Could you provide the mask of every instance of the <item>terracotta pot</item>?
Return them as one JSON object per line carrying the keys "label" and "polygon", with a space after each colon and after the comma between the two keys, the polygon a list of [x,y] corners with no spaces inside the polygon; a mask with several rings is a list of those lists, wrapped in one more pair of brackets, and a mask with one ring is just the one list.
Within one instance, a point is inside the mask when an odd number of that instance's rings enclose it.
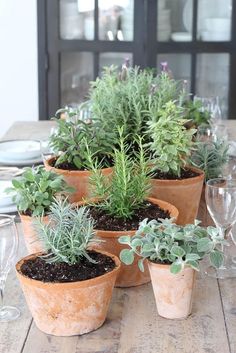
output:
{"label": "terracotta pot", "polygon": [[[136,255],[133,264],[128,266],[121,263],[121,269],[117,277],[116,287],[131,287],[141,285],[150,282],[150,276],[148,268],[147,261],[144,261],[144,272],[141,272],[138,267],[138,260],[141,258]],[[130,248],[127,246],[119,243],[118,240],[119,236],[127,235],[131,236],[135,234],[136,230],[126,231],[112,231],[96,230],[96,235],[103,240],[101,243],[95,245],[95,249],[107,251],[119,257],[121,250],[125,248]],[[178,210],[172,205],[166,202],[152,198],[148,198],[149,201],[160,206],[163,210],[169,210],[171,217],[178,218]]]}
{"label": "terracotta pot", "polygon": [[[20,214],[19,215],[20,217],[23,230],[24,239],[28,254],[33,254],[35,253],[44,251],[43,245],[42,244],[38,237],[37,232],[35,229],[34,223],[35,219],[36,218]],[[42,218],[43,222],[47,223],[48,221],[48,217],[46,216]]]}
{"label": "terracotta pot", "polygon": [[24,293],[27,304],[35,321],[36,326],[42,331],[48,334],[59,336],[65,336],[80,335],[94,330],[100,327],[105,321],[117,274],[119,272],[120,262],[118,258],[105,252],[100,252],[111,257],[115,262],[116,266],[114,270],[98,277],[92,279],[81,281],[66,283],[48,283],[31,279],[21,274],[20,270],[23,263],[27,260],[36,256],[40,255],[40,253],[28,256],[19,261],[16,265],[17,275]]}
{"label": "terracotta pot", "polygon": [[[64,179],[68,185],[74,187],[76,191],[71,194],[69,194],[69,200],[71,203],[80,201],[81,200],[89,196],[89,179],[91,175],[90,171],[65,170],[57,168],[51,166],[51,164],[55,158],[55,157],[49,159],[44,161],[45,169],[53,171],[53,172],[63,176]],[[101,170],[104,175],[108,175],[112,173],[112,168],[105,168]]]}
{"label": "terracotta pot", "polygon": [[176,206],[179,212],[179,215],[177,223],[180,225],[190,224],[193,223],[197,215],[201,194],[204,178],[204,172],[199,169],[191,167],[190,169],[200,174],[196,177],[180,180],[169,180],[151,179],[152,187],[151,191],[150,196],[166,201]]}
{"label": "terracotta pot", "polygon": [[214,222],[211,217],[207,209],[206,201],[205,196],[205,185],[204,185],[202,190],[200,202],[198,212],[197,219],[201,221],[201,226],[207,227],[208,226],[213,226],[215,225]]}
{"label": "terracotta pot", "polygon": [[191,268],[187,267],[183,269],[180,273],[176,274],[172,274],[170,271],[170,265],[155,264],[155,263],[148,261],[148,264],[150,272],[152,285],[156,302],[157,310],[159,315],[165,318],[172,319],[183,319],[187,317],[191,314],[193,289],[195,280],[195,271]]}

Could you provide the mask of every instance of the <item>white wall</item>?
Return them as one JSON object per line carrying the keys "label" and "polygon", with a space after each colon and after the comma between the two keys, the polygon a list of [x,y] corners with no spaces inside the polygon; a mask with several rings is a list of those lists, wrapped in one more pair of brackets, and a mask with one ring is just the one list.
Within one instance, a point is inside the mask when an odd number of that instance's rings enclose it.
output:
{"label": "white wall", "polygon": [[38,120],[38,87],[37,48],[37,4],[36,0],[0,0],[0,137],[4,134],[14,121],[25,120]]}

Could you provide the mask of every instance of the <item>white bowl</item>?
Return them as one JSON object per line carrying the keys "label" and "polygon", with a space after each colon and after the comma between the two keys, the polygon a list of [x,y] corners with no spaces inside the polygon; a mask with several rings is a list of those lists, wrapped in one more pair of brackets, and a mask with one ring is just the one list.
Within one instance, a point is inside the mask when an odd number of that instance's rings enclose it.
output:
{"label": "white bowl", "polygon": [[205,29],[208,31],[216,31],[220,32],[221,31],[230,31],[231,20],[228,18],[206,18],[204,22],[205,26]]}
{"label": "white bowl", "polygon": [[12,198],[14,195],[14,193],[6,194],[5,189],[12,186],[12,185],[11,181],[7,180],[8,181],[0,180],[0,207],[8,206],[8,205],[13,205]]}
{"label": "white bowl", "polygon": [[192,37],[191,33],[187,32],[174,32],[173,34],[172,32],[171,38],[173,41],[180,42],[188,42],[192,41]]}
{"label": "white bowl", "polygon": [[40,143],[39,141],[29,140],[10,140],[8,141],[4,141],[0,142],[0,159],[3,160],[23,160],[32,159],[40,156],[41,152],[40,147]]}

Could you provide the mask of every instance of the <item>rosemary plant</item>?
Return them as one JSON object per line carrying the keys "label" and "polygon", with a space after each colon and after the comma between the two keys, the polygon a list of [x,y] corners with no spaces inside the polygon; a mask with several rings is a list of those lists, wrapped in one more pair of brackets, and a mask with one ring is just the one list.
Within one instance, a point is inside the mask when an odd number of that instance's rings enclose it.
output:
{"label": "rosemary plant", "polygon": [[223,264],[224,256],[220,249],[225,242],[223,237],[215,227],[209,227],[205,228],[199,226],[200,222],[195,220],[195,224],[179,226],[171,222],[173,221],[167,219],[158,221],[145,219],[140,225],[139,229],[134,236],[123,236],[119,238],[119,242],[128,246],[128,249],[123,249],[120,254],[121,261],[128,265],[132,264],[134,260],[134,254],[141,256],[138,264],[141,271],[144,271],[143,262],[146,258],[153,262],[171,265],[170,270],[173,274],[180,272],[186,265],[199,271],[199,263],[204,257],[208,257],[211,263],[215,267],[219,267]]}
{"label": "rosemary plant", "polygon": [[122,129],[119,129],[119,148],[115,149],[114,154],[114,166],[112,176],[105,176],[102,174],[97,161],[92,156],[88,149],[90,170],[92,170],[92,175],[90,179],[90,183],[92,187],[92,196],[101,200],[100,202],[94,205],[94,206],[104,210],[109,214],[117,218],[127,219],[132,217],[136,210],[143,206],[145,198],[148,196],[150,189],[150,163],[144,150],[141,137],[135,139],[139,148],[134,157],[130,155],[130,147],[123,135]]}
{"label": "rosemary plant", "polygon": [[227,163],[228,159],[228,151],[229,145],[221,141],[217,141],[213,142],[209,141],[207,142],[200,142],[196,143],[196,146],[192,154],[190,159],[190,163],[194,166],[199,168],[203,170],[205,174],[205,181],[221,176],[223,166]]}
{"label": "rosemary plant", "polygon": [[192,137],[196,130],[192,129],[187,130],[184,125],[186,121],[180,117],[183,111],[181,107],[177,106],[174,101],[170,101],[165,104],[160,112],[160,117],[158,121],[151,121],[148,123],[149,127],[149,133],[152,139],[149,145],[150,150],[154,158],[155,169],[156,169],[164,173],[170,173],[180,177],[181,169],[185,167],[187,158],[190,154],[193,144]]}
{"label": "rosemary plant", "polygon": [[44,245],[44,248],[48,251],[47,255],[43,256],[47,262],[64,262],[71,265],[79,262],[82,257],[86,257],[90,262],[94,262],[88,254],[87,249],[92,243],[95,234],[93,228],[94,223],[92,219],[89,215],[89,211],[84,207],[77,208],[68,203],[66,199],[60,199],[53,202],[50,208],[49,223],[47,224],[37,219],[36,225],[40,238]]}

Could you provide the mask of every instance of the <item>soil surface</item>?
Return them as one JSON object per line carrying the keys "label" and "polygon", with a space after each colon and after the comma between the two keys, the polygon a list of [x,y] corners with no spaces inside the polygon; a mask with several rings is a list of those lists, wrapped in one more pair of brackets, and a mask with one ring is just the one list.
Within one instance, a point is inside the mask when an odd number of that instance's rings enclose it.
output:
{"label": "soil surface", "polygon": [[88,251],[89,256],[97,262],[96,264],[91,263],[84,256],[79,263],[72,265],[65,263],[50,263],[46,262],[44,258],[39,257],[25,261],[21,267],[21,273],[26,276],[32,279],[39,280],[45,282],[53,282],[51,283],[60,282],[58,283],[71,282],[82,281],[94,278],[102,275],[113,270],[116,266],[114,261],[109,257],[103,254],[98,253],[94,251]]}
{"label": "soil surface", "polygon": [[198,173],[189,169],[181,169],[181,173],[180,177],[177,176],[170,173],[165,173],[158,171],[156,171],[156,172],[152,178],[154,179],[169,180],[179,180],[191,178],[195,177],[200,175],[200,173]]}
{"label": "soil surface", "polygon": [[170,218],[170,212],[162,209],[157,205],[151,203],[146,200],[142,208],[136,211],[135,212],[131,219],[127,219],[125,220],[120,218],[116,218],[108,214],[103,210],[99,209],[98,207],[92,206],[89,207],[91,216],[95,221],[95,229],[110,231],[122,231],[137,230],[140,222],[146,218],[150,219],[166,218]]}
{"label": "soil surface", "polygon": [[[50,166],[54,167],[54,168],[66,170],[80,171],[84,171],[88,170],[87,168],[83,168],[79,169],[72,163],[66,162],[61,163],[57,165],[55,165],[56,163],[56,159],[55,159],[51,161]],[[99,163],[103,162],[102,163],[103,168],[113,167],[113,163],[111,159],[106,158],[104,159],[98,159]]]}

